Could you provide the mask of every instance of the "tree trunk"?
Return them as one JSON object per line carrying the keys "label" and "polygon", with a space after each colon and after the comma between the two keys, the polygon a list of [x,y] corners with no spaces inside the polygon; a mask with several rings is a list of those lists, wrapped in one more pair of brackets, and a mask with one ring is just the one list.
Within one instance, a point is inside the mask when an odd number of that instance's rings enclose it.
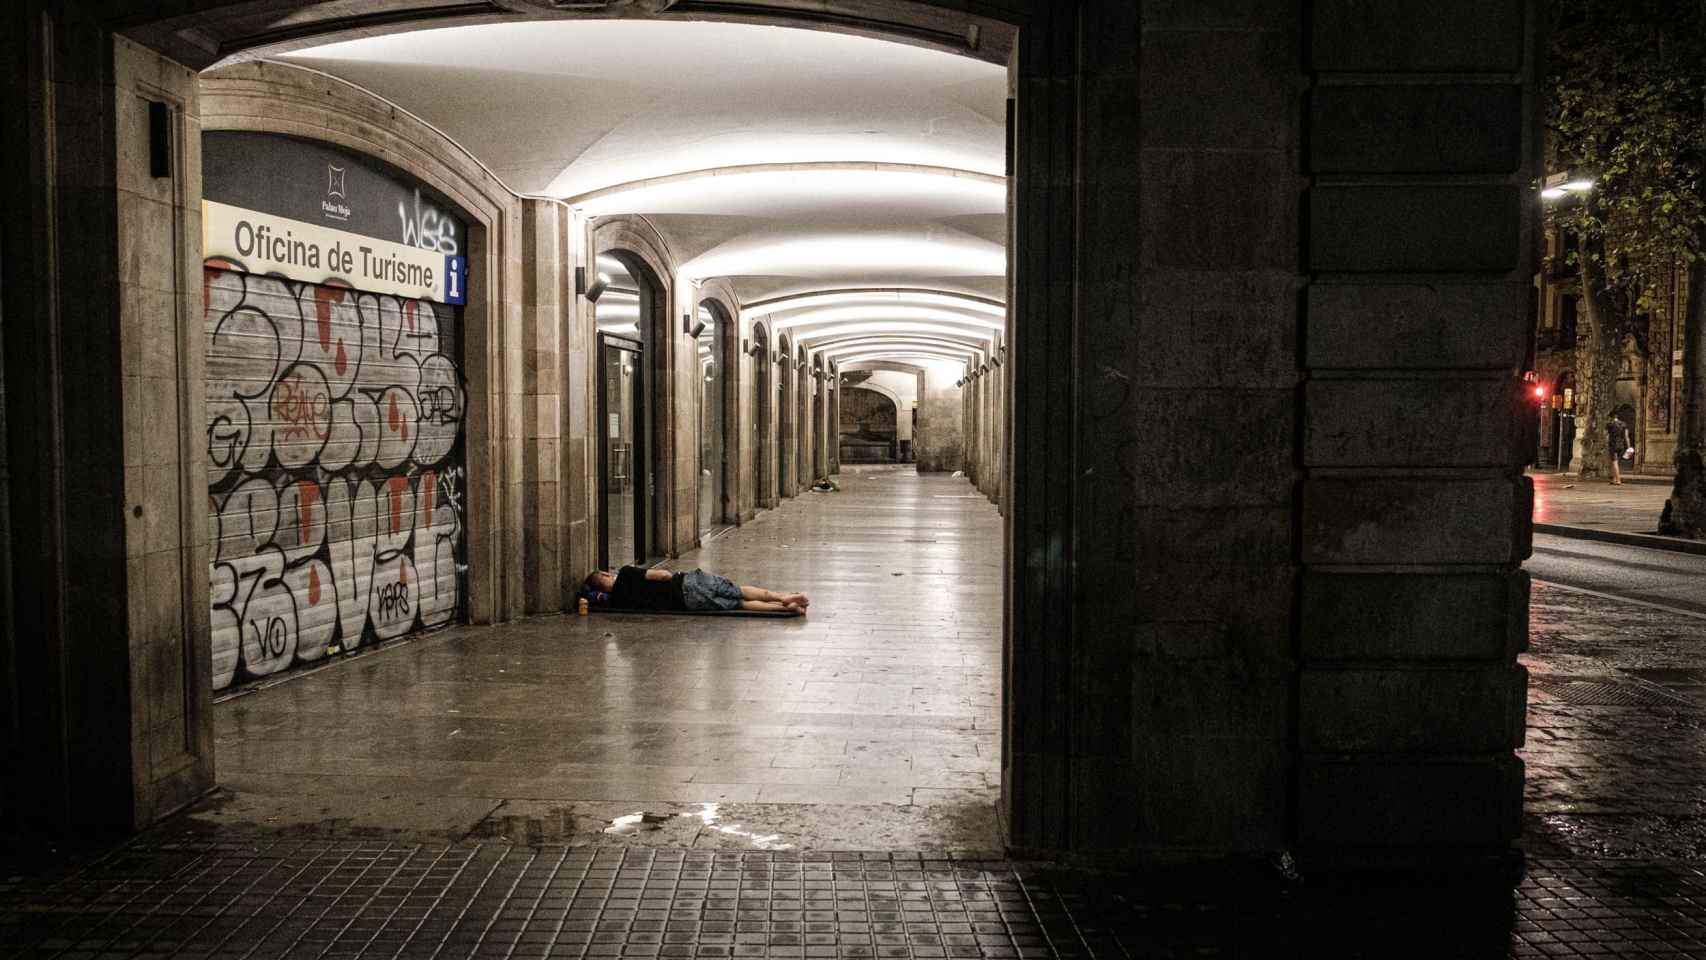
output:
{"label": "tree trunk", "polygon": [[1609,478],[1611,465],[1606,427],[1615,406],[1616,384],[1621,369],[1622,349],[1619,324],[1600,264],[1590,255],[1584,255],[1580,262],[1580,275],[1589,328],[1586,347],[1578,351],[1578,384],[1580,392],[1577,421],[1582,441],[1582,457],[1578,469],[1582,479]]}
{"label": "tree trunk", "polygon": [[1661,532],[1696,538],[1706,537],[1706,261],[1697,259],[1689,265],[1687,296],[1684,315],[1682,390],[1673,493],[1666,506],[1666,516],[1661,521]]}

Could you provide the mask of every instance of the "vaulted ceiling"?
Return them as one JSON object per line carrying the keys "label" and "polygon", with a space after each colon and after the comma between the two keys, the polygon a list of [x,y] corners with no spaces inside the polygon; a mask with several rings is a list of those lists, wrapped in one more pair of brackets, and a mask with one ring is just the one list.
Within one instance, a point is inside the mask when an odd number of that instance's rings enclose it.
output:
{"label": "vaulted ceiling", "polygon": [[349,40],[275,55],[367,88],[428,121],[462,144],[518,193],[562,199],[587,216],[642,214],[662,233],[685,278],[727,278],[741,297],[748,317],[767,316],[794,340],[831,357],[942,359],[989,349],[1001,325],[1006,256],[1005,69],[979,60],[871,38],[770,26],[707,22],[572,20],[471,25]]}

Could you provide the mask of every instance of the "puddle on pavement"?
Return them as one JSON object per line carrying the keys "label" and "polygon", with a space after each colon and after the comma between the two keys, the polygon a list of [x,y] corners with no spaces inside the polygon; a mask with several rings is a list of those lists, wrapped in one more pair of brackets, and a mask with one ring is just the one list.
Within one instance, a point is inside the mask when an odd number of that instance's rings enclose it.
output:
{"label": "puddle on pavement", "polygon": [[461,836],[530,845],[609,846],[751,850],[902,850],[925,849],[994,850],[1002,846],[993,791],[967,791],[963,801],[919,806],[710,802],[565,801],[519,799],[504,801]]}
{"label": "puddle on pavement", "polygon": [[714,801],[662,810],[638,810],[610,817],[608,804],[540,807],[536,805],[507,804],[474,826],[469,836],[482,839],[498,839],[525,844],[564,842],[572,844],[594,844],[602,842],[635,842],[650,846],[679,846],[712,845],[764,850],[787,850],[795,848],[778,833],[748,829],[743,819],[725,817],[724,806]]}
{"label": "puddle on pavement", "polygon": [[614,818],[602,833],[621,836],[645,832],[661,831],[669,823],[676,820],[703,830],[709,830],[761,850],[784,850],[793,848],[791,844],[780,842],[780,834],[762,834],[747,830],[742,823],[725,823],[721,815],[721,804],[707,801],[694,810],[669,814],[641,811]]}
{"label": "puddle on pavement", "polygon": [[627,835],[644,831],[655,831],[661,829],[660,825],[668,822],[681,814],[669,815],[646,812],[637,812],[615,818],[601,831],[606,834]]}
{"label": "puddle on pavement", "polygon": [[1619,668],[1622,673],[1663,684],[1687,684],[1691,685],[1706,684],[1706,669],[1684,668]]}

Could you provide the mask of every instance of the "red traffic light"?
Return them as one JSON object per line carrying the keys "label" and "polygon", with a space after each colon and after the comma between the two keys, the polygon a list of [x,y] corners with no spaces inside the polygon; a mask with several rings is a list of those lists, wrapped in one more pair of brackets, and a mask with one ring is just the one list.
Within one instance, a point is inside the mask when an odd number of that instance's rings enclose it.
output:
{"label": "red traffic light", "polygon": [[1547,395],[1547,389],[1543,386],[1538,385],[1533,388],[1534,395],[1539,401],[1544,401]]}

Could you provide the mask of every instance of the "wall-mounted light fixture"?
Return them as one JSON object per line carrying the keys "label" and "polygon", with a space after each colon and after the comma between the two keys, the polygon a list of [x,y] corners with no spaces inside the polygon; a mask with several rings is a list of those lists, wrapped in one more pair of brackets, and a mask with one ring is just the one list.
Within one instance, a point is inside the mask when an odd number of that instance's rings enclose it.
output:
{"label": "wall-mounted light fixture", "polygon": [[692,314],[683,314],[684,328],[684,332],[688,333],[692,338],[697,339],[702,333],[706,327],[705,321],[695,321]]}
{"label": "wall-mounted light fixture", "polygon": [[595,304],[612,282],[610,276],[602,271],[597,273],[595,278],[589,286],[586,276],[586,267],[576,266],[575,271],[577,293],[585,297]]}
{"label": "wall-mounted light fixture", "polygon": [[959,388],[964,386],[965,381],[962,377],[962,379],[956,380],[956,387]]}

